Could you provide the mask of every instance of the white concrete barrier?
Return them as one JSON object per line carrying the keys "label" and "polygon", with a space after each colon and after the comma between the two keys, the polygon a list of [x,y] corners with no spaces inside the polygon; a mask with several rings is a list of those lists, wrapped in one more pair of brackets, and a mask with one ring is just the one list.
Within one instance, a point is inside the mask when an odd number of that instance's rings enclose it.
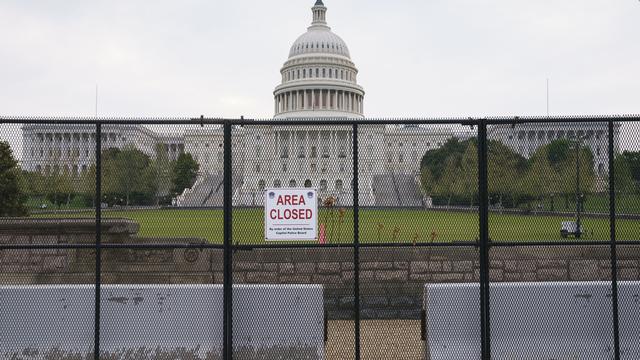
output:
{"label": "white concrete barrier", "polygon": [[[526,359],[546,360],[613,359],[613,332],[611,290],[611,282],[531,282],[527,283],[491,283],[490,288],[491,352],[493,359]],[[423,331],[427,360],[480,359],[480,297],[478,284],[427,284],[424,291]],[[640,282],[619,282],[619,306],[621,359],[640,359]]]}
{"label": "white concrete barrier", "polygon": [[[188,359],[218,359],[221,355],[223,339],[223,289],[221,285],[102,285],[101,290],[101,315],[100,332],[101,354],[110,359],[138,358]],[[0,357],[27,359],[83,358],[93,352],[94,336],[94,287],[90,285],[58,285],[54,286],[0,286]],[[321,285],[233,285],[233,336],[234,352],[242,359],[301,358],[310,359],[324,359],[324,330],[323,289]]]}

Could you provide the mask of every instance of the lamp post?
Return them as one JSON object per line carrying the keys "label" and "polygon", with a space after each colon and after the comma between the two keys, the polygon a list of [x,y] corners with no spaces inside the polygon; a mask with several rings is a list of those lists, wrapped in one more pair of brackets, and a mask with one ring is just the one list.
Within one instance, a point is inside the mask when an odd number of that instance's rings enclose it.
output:
{"label": "lamp post", "polygon": [[576,138],[576,200],[576,224],[575,237],[580,238],[582,232],[581,225],[582,195],[580,192],[580,146],[582,138],[578,136]]}

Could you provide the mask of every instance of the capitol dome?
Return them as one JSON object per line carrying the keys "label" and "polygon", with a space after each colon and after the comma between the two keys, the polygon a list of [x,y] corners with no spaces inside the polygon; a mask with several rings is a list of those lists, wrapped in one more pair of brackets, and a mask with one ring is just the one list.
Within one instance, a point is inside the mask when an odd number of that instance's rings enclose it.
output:
{"label": "capitol dome", "polygon": [[322,0],[317,0],[312,8],[313,15],[312,22],[305,33],[298,37],[290,48],[289,57],[281,69],[282,81],[274,90],[275,112],[275,118],[333,117],[350,118],[362,118],[364,90],[357,82],[358,71],[351,59],[349,50],[344,40],[333,32],[327,24],[326,17],[327,9]]}
{"label": "capitol dome", "polygon": [[349,50],[345,42],[337,35],[332,32],[329,27],[311,26],[307,32],[302,35],[295,41],[290,50],[289,57],[306,54],[328,53],[343,56],[350,58]]}

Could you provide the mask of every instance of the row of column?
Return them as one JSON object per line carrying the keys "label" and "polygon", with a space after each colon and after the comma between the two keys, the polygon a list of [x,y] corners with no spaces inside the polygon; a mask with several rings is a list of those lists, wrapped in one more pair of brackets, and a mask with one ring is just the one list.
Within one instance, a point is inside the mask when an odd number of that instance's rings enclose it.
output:
{"label": "row of column", "polygon": [[[328,157],[332,158],[341,156],[346,157],[351,157],[351,144],[352,136],[351,131],[315,130],[318,134],[318,139],[312,139],[308,131],[291,130],[289,131],[276,131],[275,138],[277,152],[277,156],[281,158],[288,158],[290,157],[297,158],[301,155],[305,158],[310,158],[314,155],[318,158],[323,157],[326,153],[324,147],[328,146]],[[322,139],[322,134],[329,131],[329,139]],[[312,145],[316,147],[316,154],[310,154]],[[300,155],[299,146],[303,146],[303,153]],[[298,136],[301,132],[303,136]]]}
{"label": "row of column", "polygon": [[291,111],[310,110],[334,110],[359,113],[363,114],[363,96],[359,94],[351,92],[339,90],[333,90],[316,89],[312,90],[301,90],[286,92],[276,95],[275,100],[275,114]]}

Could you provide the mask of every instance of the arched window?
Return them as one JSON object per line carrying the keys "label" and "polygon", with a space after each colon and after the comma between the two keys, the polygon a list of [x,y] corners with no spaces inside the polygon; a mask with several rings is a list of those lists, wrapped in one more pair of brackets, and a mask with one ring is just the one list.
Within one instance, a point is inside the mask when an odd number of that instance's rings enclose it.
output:
{"label": "arched window", "polygon": [[281,181],[279,180],[275,180],[274,183],[274,188],[280,188],[281,186]]}
{"label": "arched window", "polygon": [[598,172],[601,176],[602,175],[604,174],[604,165],[603,163],[599,163],[598,168]]}
{"label": "arched window", "polygon": [[336,191],[342,191],[343,189],[343,181],[341,179],[337,179],[335,183],[335,187]]}
{"label": "arched window", "polygon": [[266,184],[265,180],[261,179],[260,181],[259,179],[258,186],[258,190],[260,191],[264,191],[265,189]]}
{"label": "arched window", "polygon": [[310,179],[306,179],[304,183],[305,188],[310,188],[312,187],[312,183]]}
{"label": "arched window", "polygon": [[296,186],[296,181],[293,179],[292,178],[289,182],[289,187],[296,187],[297,185]]}
{"label": "arched window", "polygon": [[326,191],[327,189],[327,180],[322,179],[320,182],[320,189],[318,190],[322,191]]}

